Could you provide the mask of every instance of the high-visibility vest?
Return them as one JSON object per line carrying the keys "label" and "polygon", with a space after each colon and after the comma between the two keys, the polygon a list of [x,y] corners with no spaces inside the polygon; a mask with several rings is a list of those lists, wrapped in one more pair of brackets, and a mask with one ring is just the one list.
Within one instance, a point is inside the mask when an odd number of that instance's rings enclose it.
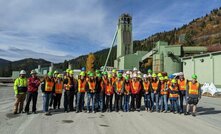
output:
{"label": "high-visibility vest", "polygon": [[186,90],[187,81],[185,80],[180,81],[182,80],[178,80],[179,89],[182,91]]}
{"label": "high-visibility vest", "polygon": [[[179,96],[178,93],[170,93],[169,97],[172,98],[177,98]],[[170,86],[169,88],[173,91],[178,91],[178,87],[176,86],[174,87]]]}
{"label": "high-visibility vest", "polygon": [[55,86],[55,93],[58,94],[62,94],[63,86],[63,82],[59,82],[61,83],[56,83]]}
{"label": "high-visibility vest", "polygon": [[[65,89],[66,90],[70,90],[70,89],[73,85],[72,86],[73,82],[73,80],[72,82],[70,77],[67,77],[68,81],[68,83],[64,85]],[[74,78],[73,79],[74,81]]]}
{"label": "high-visibility vest", "polygon": [[151,84],[154,91],[156,91],[158,88],[159,81],[155,81],[157,82],[152,82]]}
{"label": "high-visibility vest", "polygon": [[113,93],[113,88],[112,84],[108,84],[106,85],[106,89],[105,93],[108,95],[112,95]]}
{"label": "high-visibility vest", "polygon": [[123,86],[123,81],[116,81],[116,84],[117,92],[121,92],[121,90]]}
{"label": "high-visibility vest", "polygon": [[143,85],[144,91],[148,92],[149,90],[150,82],[143,82]]}
{"label": "high-visibility vest", "polygon": [[131,89],[131,86],[130,81],[129,83],[125,83],[124,87],[125,85],[125,93],[128,94],[129,94]]}
{"label": "high-visibility vest", "polygon": [[194,83],[190,82],[188,83],[189,89],[189,93],[188,91],[189,95],[198,95],[199,93],[199,83],[198,82],[193,84]]}
{"label": "high-visibility vest", "polygon": [[45,91],[50,92],[52,92],[54,84],[54,82],[50,81],[46,81],[45,86]]}
{"label": "high-visibility vest", "polygon": [[167,95],[168,93],[168,91],[166,89],[166,83],[165,83],[161,84],[161,86],[160,91],[161,95]]}
{"label": "high-visibility vest", "polygon": [[132,88],[134,91],[132,92],[137,92],[139,90],[140,82],[138,81],[135,82],[134,80],[132,83]]}
{"label": "high-visibility vest", "polygon": [[83,93],[85,92],[86,82],[86,80],[83,80],[83,81],[79,79],[78,82],[78,92]]}
{"label": "high-visibility vest", "polygon": [[90,82],[92,81],[88,81],[89,89],[91,92],[95,92],[96,82],[94,81]]}
{"label": "high-visibility vest", "polygon": [[116,81],[116,77],[112,77],[111,80],[112,78],[112,83],[113,85]]}

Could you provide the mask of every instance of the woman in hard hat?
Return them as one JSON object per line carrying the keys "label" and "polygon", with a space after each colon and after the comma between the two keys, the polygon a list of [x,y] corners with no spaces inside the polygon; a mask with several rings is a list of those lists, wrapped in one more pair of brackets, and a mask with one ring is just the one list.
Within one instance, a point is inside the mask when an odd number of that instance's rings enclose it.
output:
{"label": "woman in hard hat", "polygon": [[95,99],[96,95],[95,97],[96,89],[96,81],[94,77],[94,75],[95,74],[91,73],[89,74],[89,78],[86,84],[87,98],[87,113],[91,112],[90,111],[90,102],[92,102],[92,107],[91,105],[92,109],[92,112],[95,113]]}
{"label": "woman in hard hat", "polygon": [[32,107],[32,113],[36,114],[37,113],[36,111],[36,107],[38,95],[38,88],[40,84],[41,83],[39,78],[37,76],[37,72],[34,70],[31,71],[31,76],[28,80],[28,86],[27,99],[25,109],[25,111],[28,115],[29,113],[29,107],[31,100],[33,104]]}
{"label": "woman in hard hat", "polygon": [[152,75],[151,88],[151,97],[152,105],[151,103],[152,109],[151,107],[151,112],[154,111],[154,101],[156,105],[156,107],[155,105],[156,109],[156,112],[159,112],[159,96],[160,86],[159,82],[157,78],[157,76],[154,72]]}
{"label": "woman in hard hat", "polygon": [[139,113],[140,109],[140,103],[141,105],[140,100],[140,95],[141,87],[141,83],[138,78],[137,75],[138,74],[133,74],[133,78],[131,84],[132,88],[131,89],[131,111],[133,111],[137,110]]}
{"label": "woman in hard hat", "polygon": [[108,112],[112,112],[112,102],[114,90],[114,88],[112,84],[112,78],[111,80],[112,77],[110,73],[108,76],[107,84],[106,82],[104,89],[105,88],[106,102],[107,113]]}
{"label": "woman in hard hat", "polygon": [[164,79],[164,77],[161,77],[159,78],[160,82],[160,104],[161,112],[165,111],[164,112],[165,114],[168,110],[168,103],[167,99],[168,93],[168,89],[166,83]]}
{"label": "woman in hard hat", "polygon": [[60,105],[62,94],[64,87],[63,89],[64,82],[63,84],[62,74],[58,74],[57,77],[57,78],[55,82],[55,91],[54,102],[53,106],[55,110],[56,108],[60,109]]}
{"label": "woman in hard hat", "polygon": [[48,72],[47,76],[45,78],[42,83],[41,87],[43,100],[43,111],[45,114],[46,115],[50,115],[51,113],[49,110],[49,102],[51,95],[52,92],[53,94],[54,90],[54,83],[53,74],[52,72]]}
{"label": "woman in hard hat", "polygon": [[28,87],[28,83],[27,79],[25,75],[26,75],[26,72],[23,70],[21,70],[19,74],[19,77],[15,80],[14,85],[14,89],[16,100],[15,99],[14,110],[14,114],[21,113],[23,112],[23,106],[26,96],[27,89]]}
{"label": "woman in hard hat", "polygon": [[175,114],[179,112],[179,105],[178,101],[179,95],[179,89],[176,79],[172,79],[171,84],[171,86],[169,88],[169,96],[171,103],[171,112],[173,112]]}
{"label": "woman in hard hat", "polygon": [[142,86],[142,90],[144,98],[145,110],[148,111],[149,110],[150,112],[151,108],[151,91],[150,86],[151,80],[150,82],[150,77],[147,76],[147,74],[144,74],[143,77]]}
{"label": "woman in hard hat", "polygon": [[80,79],[78,79],[77,88],[78,86],[77,97],[77,102],[76,113],[81,112],[82,112],[82,111],[84,108],[84,100],[86,88],[86,81],[87,83],[85,76],[85,72],[81,72],[80,75]]}
{"label": "woman in hard hat", "polygon": [[196,111],[197,105],[199,101],[201,98],[201,91],[200,84],[197,80],[197,76],[198,75],[194,74],[192,76],[192,81],[189,81],[187,87],[186,94],[187,92],[187,109],[185,115],[189,115],[190,106],[193,105],[192,116],[196,116]]}
{"label": "woman in hard hat", "polygon": [[129,103],[131,91],[131,83],[128,75],[125,76],[124,89],[124,112],[129,112],[130,107],[129,109]]}

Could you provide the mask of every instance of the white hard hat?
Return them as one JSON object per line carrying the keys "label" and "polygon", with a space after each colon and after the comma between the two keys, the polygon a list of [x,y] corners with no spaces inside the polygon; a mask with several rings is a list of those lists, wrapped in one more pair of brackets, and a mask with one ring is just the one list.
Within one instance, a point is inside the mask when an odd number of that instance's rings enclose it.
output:
{"label": "white hard hat", "polygon": [[133,78],[136,78],[137,76],[137,74],[135,72],[133,75]]}
{"label": "white hard hat", "polygon": [[34,69],[33,71],[32,69],[31,74],[37,74],[37,73]]}
{"label": "white hard hat", "polygon": [[151,73],[150,75],[149,73],[148,77],[152,77]]}
{"label": "white hard hat", "polygon": [[145,74],[144,73],[143,78],[147,78],[147,74]]}
{"label": "white hard hat", "polygon": [[137,68],[135,67],[134,66],[133,71],[137,71]]}
{"label": "white hard hat", "polygon": [[180,71],[179,76],[183,76],[184,74],[185,73],[181,72]]}
{"label": "white hard hat", "polygon": [[139,74],[141,74],[141,71],[136,72]]}
{"label": "white hard hat", "polygon": [[127,73],[129,76],[130,72],[131,71],[126,71],[126,75]]}
{"label": "white hard hat", "polygon": [[25,75],[27,73],[23,70],[21,70],[20,73],[20,75]]}

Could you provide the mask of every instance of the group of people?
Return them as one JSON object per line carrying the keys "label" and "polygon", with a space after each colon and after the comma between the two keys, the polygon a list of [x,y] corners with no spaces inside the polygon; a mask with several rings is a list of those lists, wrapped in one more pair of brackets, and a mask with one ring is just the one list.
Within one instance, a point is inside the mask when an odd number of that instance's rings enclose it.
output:
{"label": "group of people", "polygon": [[[84,111],[90,113],[101,112],[122,111],[126,112],[135,111],[140,111],[142,98],[143,98],[144,102],[145,111],[154,112],[154,111],[167,113],[168,112],[178,113],[188,115],[190,114],[190,106],[193,105],[192,116],[196,116],[196,107],[201,96],[200,84],[197,80],[197,75],[193,74],[192,76],[192,80],[188,80],[184,78],[184,74],[182,72],[177,76],[158,73],[159,74],[153,73],[149,68],[147,74],[143,74],[139,71],[135,69],[132,71],[118,71],[114,68],[111,72],[96,70],[94,73],[89,71],[87,73],[84,68],[75,79],[73,70],[67,69],[65,74],[61,74],[57,71],[48,73],[43,80],[39,79],[35,70],[31,70],[31,77],[27,79],[25,76],[26,72],[22,70],[19,77],[15,80],[14,87],[16,98],[14,109],[14,114],[25,112],[25,113],[30,114],[29,109],[31,99],[33,103],[32,108],[32,113],[36,113],[36,106],[38,95],[38,88],[41,87],[43,102],[43,112],[47,115],[51,115],[50,109],[61,109],[61,99],[63,95],[64,102],[64,112],[76,111],[76,113]],[[23,104],[26,98],[26,106],[23,112]]]}

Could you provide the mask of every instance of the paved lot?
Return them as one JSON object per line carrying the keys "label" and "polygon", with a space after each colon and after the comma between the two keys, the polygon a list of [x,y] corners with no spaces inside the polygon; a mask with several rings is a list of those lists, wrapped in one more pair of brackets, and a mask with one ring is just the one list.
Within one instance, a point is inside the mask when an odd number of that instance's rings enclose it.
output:
{"label": "paved lot", "polygon": [[79,113],[77,114],[73,112],[69,113],[63,113],[62,111],[54,112],[52,116],[46,116],[40,112],[42,109],[42,100],[41,95],[39,95],[38,108],[39,113],[34,115],[35,114],[28,115],[24,114],[18,115],[13,115],[12,112],[13,104],[14,100],[14,96],[12,87],[0,87],[0,134],[62,134],[71,134],[75,133],[80,134],[145,134],[151,133],[158,134],[164,133],[165,134],[177,133],[182,134],[192,134],[197,133],[204,134],[206,133],[217,134],[221,132],[221,98],[213,98],[203,97],[200,102],[198,106],[198,113],[197,117],[187,116],[177,114],[167,113],[148,113],[144,111],[140,112],[135,112],[125,113],[121,112],[117,113],[114,112],[110,113],[97,113],[93,114],[83,113]]}

